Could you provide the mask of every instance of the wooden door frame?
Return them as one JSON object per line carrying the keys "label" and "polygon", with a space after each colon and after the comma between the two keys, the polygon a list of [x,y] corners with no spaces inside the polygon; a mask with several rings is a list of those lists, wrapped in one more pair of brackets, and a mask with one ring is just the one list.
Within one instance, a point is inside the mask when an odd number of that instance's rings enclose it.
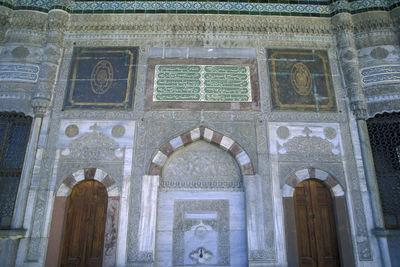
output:
{"label": "wooden door frame", "polygon": [[[108,198],[106,221],[106,232],[114,232],[117,236],[117,229],[113,229],[116,231],[110,231],[110,227],[117,227],[117,223],[119,210],[120,194],[120,190],[118,184],[112,177],[102,170],[97,168],[84,168],[73,173],[64,179],[58,189],[54,201],[52,219],[50,229],[48,246],[45,265],[47,267],[59,266],[61,258],[63,237],[64,233],[67,209],[68,198],[72,191],[73,187],[83,180],[95,180],[103,184],[107,190]],[[116,257],[116,237],[109,240],[105,238],[103,250],[103,266],[106,259],[115,263]]]}
{"label": "wooden door frame", "polygon": [[354,266],[355,262],[351,237],[351,233],[347,209],[345,194],[343,188],[332,175],[324,171],[313,168],[307,168],[292,173],[287,179],[282,189],[284,213],[285,233],[286,249],[288,264],[288,266],[298,266],[299,262],[298,261],[297,238],[295,218],[294,198],[293,197],[296,186],[305,180],[314,179],[321,181],[330,191],[332,196],[335,219],[340,261],[341,266]]}

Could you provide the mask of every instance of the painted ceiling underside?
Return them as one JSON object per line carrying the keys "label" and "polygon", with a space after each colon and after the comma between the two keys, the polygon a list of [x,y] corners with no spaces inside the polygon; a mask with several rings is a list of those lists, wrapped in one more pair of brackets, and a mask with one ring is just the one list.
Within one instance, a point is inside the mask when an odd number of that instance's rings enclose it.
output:
{"label": "painted ceiling underside", "polygon": [[189,0],[179,1],[172,1],[168,0],[160,1],[82,1],[60,0],[1,0],[0,5],[15,9],[32,9],[46,12],[52,9],[64,9],[71,13],[183,13],[218,14],[242,14],[265,15],[304,16],[328,17],[341,12],[359,13],[374,10],[390,10],[400,6],[400,0],[340,0],[336,1],[322,0],[248,0],[193,1]]}

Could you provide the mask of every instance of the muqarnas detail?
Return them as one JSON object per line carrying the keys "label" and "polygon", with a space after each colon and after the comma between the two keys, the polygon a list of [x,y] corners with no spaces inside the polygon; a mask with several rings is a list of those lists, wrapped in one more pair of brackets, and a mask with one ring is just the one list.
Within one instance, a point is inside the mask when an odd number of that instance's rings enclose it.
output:
{"label": "muqarnas detail", "polygon": [[327,51],[309,50],[278,50],[268,49],[268,63],[272,95],[272,105],[274,110],[319,111],[336,111],[336,103]]}
{"label": "muqarnas detail", "polygon": [[102,47],[100,48],[74,48],[64,105],[64,109],[81,108],[118,109],[127,109],[132,108],[134,87],[135,83],[137,58],[138,58],[138,47]]}

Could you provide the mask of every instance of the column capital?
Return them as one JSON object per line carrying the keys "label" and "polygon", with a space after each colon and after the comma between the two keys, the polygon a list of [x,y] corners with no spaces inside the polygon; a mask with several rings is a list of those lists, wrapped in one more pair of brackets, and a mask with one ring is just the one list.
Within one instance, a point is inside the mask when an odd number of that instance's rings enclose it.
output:
{"label": "column capital", "polygon": [[331,18],[332,29],[335,34],[344,33],[353,33],[354,31],[354,25],[352,17],[353,16],[349,13],[338,13]]}
{"label": "column capital", "polygon": [[49,106],[50,102],[48,99],[42,98],[36,98],[32,99],[31,103],[34,113],[36,117],[43,117],[47,111],[47,110]]}
{"label": "column capital", "polygon": [[47,19],[47,29],[51,31],[56,31],[63,32],[67,29],[69,17],[69,13],[63,10],[58,9],[54,9],[49,11]]}
{"label": "column capital", "polygon": [[365,101],[355,101],[350,103],[350,107],[353,113],[357,120],[365,120],[366,118],[367,110]]}

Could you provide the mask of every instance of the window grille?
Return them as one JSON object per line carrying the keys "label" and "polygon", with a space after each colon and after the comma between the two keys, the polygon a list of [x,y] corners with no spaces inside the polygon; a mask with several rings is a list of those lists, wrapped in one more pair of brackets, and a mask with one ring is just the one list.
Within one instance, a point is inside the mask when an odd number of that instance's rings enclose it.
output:
{"label": "window grille", "polygon": [[378,115],[367,121],[370,139],[374,160],[382,207],[385,219],[386,228],[391,229],[400,229],[400,113],[394,113],[388,114],[386,113],[382,115]]}
{"label": "window grille", "polygon": [[10,228],[17,193],[27,145],[29,137],[32,118],[19,113],[0,113],[0,229],[5,229]]}

